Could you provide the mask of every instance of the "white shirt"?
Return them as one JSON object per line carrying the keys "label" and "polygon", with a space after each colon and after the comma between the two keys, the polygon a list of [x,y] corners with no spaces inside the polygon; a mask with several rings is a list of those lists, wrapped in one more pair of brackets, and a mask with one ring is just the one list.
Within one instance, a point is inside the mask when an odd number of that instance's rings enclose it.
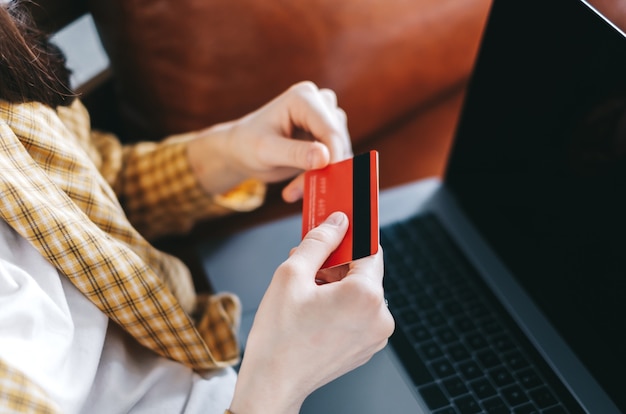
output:
{"label": "white shirt", "polygon": [[63,413],[222,413],[230,404],[236,378],[234,369],[217,370],[204,378],[183,365],[159,356],[137,344],[134,339],[115,324],[83,295],[35,249],[2,220],[0,220],[0,357],[41,386],[53,400],[59,404]]}

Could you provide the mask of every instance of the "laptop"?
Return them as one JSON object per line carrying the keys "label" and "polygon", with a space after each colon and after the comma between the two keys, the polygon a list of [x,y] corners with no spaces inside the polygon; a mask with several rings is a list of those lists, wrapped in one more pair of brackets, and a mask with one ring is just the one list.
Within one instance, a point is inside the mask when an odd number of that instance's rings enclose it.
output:
{"label": "laptop", "polygon": [[[385,256],[385,292],[397,325],[389,345],[365,365],[321,388],[305,400],[302,413],[581,413],[626,413],[626,394],[622,390],[626,368],[626,98],[626,36],[582,0],[494,0],[444,178],[424,180],[380,192],[381,241]],[[299,239],[300,216],[293,216],[247,230],[224,239],[208,241],[199,248],[214,288],[239,293],[245,309],[242,330],[244,342],[256,308],[273,273]]]}

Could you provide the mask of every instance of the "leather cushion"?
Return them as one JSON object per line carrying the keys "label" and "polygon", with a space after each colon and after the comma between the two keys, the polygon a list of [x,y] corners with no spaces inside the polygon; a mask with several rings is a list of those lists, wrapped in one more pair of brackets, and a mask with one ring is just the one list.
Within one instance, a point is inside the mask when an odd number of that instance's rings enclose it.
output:
{"label": "leather cushion", "polygon": [[116,81],[121,115],[127,134],[136,139],[158,139],[166,135],[199,128],[241,116],[263,104],[295,82],[306,79],[337,91],[339,104],[347,111],[352,138],[356,141],[362,140],[464,82],[469,76],[490,0],[308,0],[304,1],[226,0],[90,0],[90,7],[104,45],[110,57]]}

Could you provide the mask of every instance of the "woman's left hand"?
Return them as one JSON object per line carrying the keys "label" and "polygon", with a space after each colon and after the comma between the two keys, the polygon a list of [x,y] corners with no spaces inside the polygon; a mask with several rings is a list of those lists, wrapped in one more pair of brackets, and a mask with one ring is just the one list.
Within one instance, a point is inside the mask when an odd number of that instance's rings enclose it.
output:
{"label": "woman's left hand", "polygon": [[320,89],[312,82],[302,82],[295,85],[259,109],[237,120],[212,127],[200,132],[197,138],[190,141],[188,153],[192,167],[201,183],[209,193],[217,193],[226,191],[247,178],[255,178],[268,183],[281,181],[295,177],[283,190],[283,198],[290,203],[302,197],[303,187],[302,171],[324,167],[329,164],[351,157],[352,151],[345,112],[338,107],[335,93],[328,89]]}

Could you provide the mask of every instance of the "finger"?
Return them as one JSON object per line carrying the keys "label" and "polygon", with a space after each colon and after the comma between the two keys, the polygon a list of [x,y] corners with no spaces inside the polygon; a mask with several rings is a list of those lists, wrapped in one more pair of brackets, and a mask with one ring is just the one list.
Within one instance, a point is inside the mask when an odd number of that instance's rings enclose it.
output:
{"label": "finger", "polygon": [[333,90],[326,88],[321,88],[319,91],[329,108],[336,108],[338,103],[336,94]]}
{"label": "finger", "polygon": [[339,245],[346,233],[348,226],[348,219],[344,212],[334,212],[320,225],[309,231],[305,236],[299,246],[296,247],[288,260],[302,261],[311,269],[315,269],[315,274],[318,271],[329,256]]}
{"label": "finger", "polygon": [[340,124],[341,124],[345,131],[345,132],[342,136],[344,140],[344,152],[341,158],[333,159],[331,153],[331,162],[336,162],[353,156],[352,146],[352,142],[348,131],[347,122],[347,115],[345,111],[341,108],[337,108],[335,112]]}
{"label": "finger", "polygon": [[291,95],[293,102],[291,106],[291,121],[297,126],[308,131],[318,140],[327,146],[331,154],[330,161],[334,162],[348,157],[346,149],[350,147],[350,141],[346,126],[342,124],[338,115],[336,104],[330,105],[328,102],[330,94],[327,92],[321,93],[313,83],[307,82],[303,82],[294,87],[295,93]]}
{"label": "finger", "polygon": [[330,156],[328,148],[322,143],[315,141],[305,141],[288,138],[277,135],[268,137],[267,141],[272,143],[261,148],[259,155],[266,165],[274,167],[287,167],[302,170],[321,168],[327,165],[330,160]]}
{"label": "finger", "polygon": [[295,178],[283,188],[282,193],[283,200],[288,203],[292,203],[298,201],[303,197],[304,187],[304,174],[300,174]]}
{"label": "finger", "polygon": [[[337,119],[339,123],[345,131],[344,137],[349,138],[349,134],[347,130],[347,114],[343,109],[338,106],[338,102],[336,93],[330,89],[325,88],[319,90],[321,96],[328,107],[330,111]],[[351,142],[346,142],[346,148],[350,150],[351,155]]]}
{"label": "finger", "polygon": [[331,152],[331,158],[330,162],[337,162],[349,158],[353,156],[352,146],[352,142],[348,131],[347,122],[347,116],[344,110],[338,107],[335,111],[335,115],[343,129],[344,133],[339,136],[343,141],[341,144],[343,149],[342,152],[335,154]]}
{"label": "finger", "polygon": [[377,253],[354,261],[350,265],[350,270],[346,276],[346,278],[356,275],[368,277],[377,284],[382,284],[384,272],[384,264],[382,247],[379,245]]}
{"label": "finger", "polygon": [[347,131],[347,115],[345,111],[341,108],[337,108],[336,111],[336,115],[339,120],[339,121],[346,129],[346,136],[349,140],[349,134]]}

